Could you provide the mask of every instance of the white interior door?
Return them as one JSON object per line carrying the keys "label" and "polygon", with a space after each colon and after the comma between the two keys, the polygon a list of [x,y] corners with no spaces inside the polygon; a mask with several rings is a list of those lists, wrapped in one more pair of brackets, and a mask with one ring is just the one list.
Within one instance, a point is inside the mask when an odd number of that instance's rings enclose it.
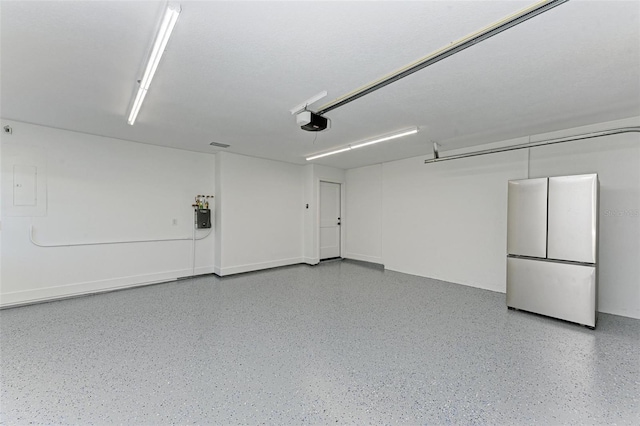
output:
{"label": "white interior door", "polygon": [[325,259],[339,257],[341,256],[340,250],[341,204],[340,206],[341,194],[341,188],[340,184],[325,182],[320,182],[320,227],[319,231],[320,251],[320,260]]}

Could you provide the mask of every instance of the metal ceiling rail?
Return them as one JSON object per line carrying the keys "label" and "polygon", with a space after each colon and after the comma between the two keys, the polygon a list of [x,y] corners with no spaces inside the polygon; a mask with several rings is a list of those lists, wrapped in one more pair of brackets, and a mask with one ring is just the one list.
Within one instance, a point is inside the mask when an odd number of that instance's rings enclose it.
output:
{"label": "metal ceiling rail", "polygon": [[413,73],[438,62],[463,50],[536,16],[564,3],[569,0],[544,0],[536,3],[503,19],[466,36],[428,55],[373,82],[363,86],[335,100],[320,107],[316,113],[322,115],[407,76]]}
{"label": "metal ceiling rail", "polygon": [[498,148],[482,150],[473,152],[434,158],[424,160],[425,164],[477,156],[516,150],[549,145],[563,143],[573,141],[625,133],[636,132],[640,133],[640,127],[625,127],[582,134],[564,137],[533,142]]}

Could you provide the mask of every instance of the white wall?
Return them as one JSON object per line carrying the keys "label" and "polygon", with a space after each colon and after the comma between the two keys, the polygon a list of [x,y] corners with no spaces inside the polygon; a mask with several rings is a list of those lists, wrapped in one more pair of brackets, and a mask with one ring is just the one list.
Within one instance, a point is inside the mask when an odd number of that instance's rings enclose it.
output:
{"label": "white wall", "polygon": [[215,157],[215,215],[214,222],[215,220],[214,251],[214,272],[219,275],[220,273],[220,266],[222,263],[221,251],[222,243],[222,236],[223,232],[222,228],[223,208],[223,203],[224,195],[221,189],[221,172],[223,168],[222,163],[222,157],[226,154],[222,153],[218,153]]}
{"label": "white wall", "polygon": [[[193,195],[216,194],[215,228],[211,236],[196,243],[196,273],[214,272],[224,275],[302,262],[318,263],[318,221],[319,181],[324,180],[343,184],[343,257],[382,263],[389,269],[504,292],[505,288],[506,180],[519,178],[598,172],[601,182],[600,311],[640,318],[640,159],[639,136],[631,134],[425,165],[423,156],[346,171],[318,165],[302,166],[226,153],[211,155],[175,150],[3,120],[14,127],[14,134],[2,136],[2,230],[0,303],[6,305],[169,280],[191,274],[191,241],[181,241],[52,248],[37,247],[29,241],[28,230],[33,225],[36,241],[54,244],[191,237]],[[46,190],[35,207],[26,209],[11,206],[12,169],[17,157],[40,166],[39,187]],[[542,135],[538,139],[640,123],[639,118]],[[504,141],[491,145],[506,145],[514,141]]]}
{"label": "white wall", "polygon": [[[33,225],[35,241],[46,244],[67,244],[159,239],[191,238],[193,230],[193,210],[191,205],[196,194],[214,194],[214,156],[141,144],[16,122],[2,120],[2,125],[10,124],[14,134],[2,136],[2,264],[0,294],[2,306],[7,305],[170,280],[192,274],[192,244],[191,240],[46,248],[36,246],[29,241],[29,228]],[[38,198],[38,212],[20,216],[20,209],[12,208],[13,163],[40,163],[39,157],[46,158],[46,165],[39,168],[38,184],[46,185],[46,196]],[[196,274],[213,272],[214,235],[196,242]],[[200,237],[207,231],[198,231]]]}
{"label": "white wall", "polygon": [[[501,292],[505,292],[506,200],[506,181],[510,179],[598,172],[601,181],[600,228],[600,270],[599,311],[640,319],[640,135],[634,133],[525,150],[508,152],[425,165],[423,156],[382,164],[382,263],[389,269]],[[362,254],[375,256],[376,248],[370,241],[368,232],[378,220],[379,210],[373,201],[380,190],[377,169],[370,167],[347,171],[347,185],[354,194],[347,196],[348,246],[370,251]],[[597,124],[533,137],[532,141],[623,126],[639,125],[640,118]],[[490,146],[502,146],[527,140],[497,142]]]}
{"label": "white wall", "polygon": [[303,262],[304,171],[302,166],[222,152],[218,154],[218,165],[217,182],[220,200],[218,222],[220,232],[216,250],[220,257],[215,269],[219,276]]}
{"label": "white wall", "polygon": [[383,205],[382,186],[382,164],[369,166],[355,169],[346,170],[346,220],[342,222],[345,224],[346,244],[345,243],[346,252],[344,257],[352,259],[382,264],[382,209]]}
{"label": "white wall", "polygon": [[318,248],[313,244],[315,233],[314,229],[316,225],[318,206],[316,206],[317,199],[314,193],[315,184],[314,181],[314,164],[309,164],[303,167],[304,191],[304,199],[305,209],[303,215],[303,255],[305,263],[313,265],[319,263]]}
{"label": "white wall", "polygon": [[507,206],[506,183],[509,179],[526,178],[527,153],[522,150],[494,155],[426,165],[422,157],[383,164],[383,256],[385,268],[496,291],[505,291],[505,267],[506,215]]}

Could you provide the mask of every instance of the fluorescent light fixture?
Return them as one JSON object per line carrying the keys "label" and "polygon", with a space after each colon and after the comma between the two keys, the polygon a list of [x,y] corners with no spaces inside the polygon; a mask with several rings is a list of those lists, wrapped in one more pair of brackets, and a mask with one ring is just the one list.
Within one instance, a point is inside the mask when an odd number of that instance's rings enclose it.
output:
{"label": "fluorescent light fixture", "polygon": [[340,153],[370,145],[414,134],[418,133],[418,128],[413,128],[409,130],[405,130],[401,132],[379,138],[369,141],[357,144],[351,144],[346,147],[320,154],[305,158],[309,161],[320,158]]}
{"label": "fluorescent light fixture", "polygon": [[160,61],[177,20],[181,11],[180,4],[170,4],[167,8],[158,33],[142,79],[139,84],[139,88],[132,106],[128,119],[128,124],[133,125],[136,119],[140,109]]}
{"label": "fluorescent light fixture", "polygon": [[306,158],[307,161],[309,161],[320,158],[348,151],[352,149],[351,147],[348,147],[340,149],[321,154]]}

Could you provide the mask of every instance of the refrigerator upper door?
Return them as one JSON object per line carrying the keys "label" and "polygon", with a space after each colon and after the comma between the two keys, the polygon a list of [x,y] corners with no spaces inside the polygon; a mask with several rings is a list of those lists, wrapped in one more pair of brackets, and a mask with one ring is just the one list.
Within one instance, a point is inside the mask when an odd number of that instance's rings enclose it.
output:
{"label": "refrigerator upper door", "polygon": [[597,241],[598,187],[598,180],[596,174],[556,177],[549,178],[548,249],[548,258],[588,263],[596,263]]}
{"label": "refrigerator upper door", "polygon": [[542,258],[546,258],[547,240],[547,191],[548,185],[547,178],[540,178],[536,179],[514,180],[508,182],[508,218],[507,241],[507,253],[513,255],[528,256]]}

